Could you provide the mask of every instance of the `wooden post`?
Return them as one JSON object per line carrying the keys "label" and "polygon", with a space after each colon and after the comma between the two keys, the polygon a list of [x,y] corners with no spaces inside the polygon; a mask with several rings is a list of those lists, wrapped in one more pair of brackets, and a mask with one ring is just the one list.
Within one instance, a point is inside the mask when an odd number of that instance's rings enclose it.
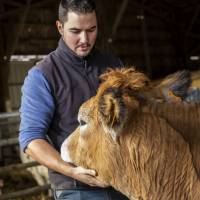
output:
{"label": "wooden post", "polygon": [[144,9],[142,6],[141,15],[143,17],[142,20],[142,26],[143,42],[144,51],[145,61],[145,66],[147,73],[149,77],[152,77],[151,61],[150,56],[149,46],[148,37],[147,26],[146,24],[145,13]]}
{"label": "wooden post", "polygon": [[5,32],[5,27],[4,29],[5,24],[3,24],[0,20],[0,27],[1,25],[0,34],[0,87],[0,112],[5,112],[11,110],[8,108],[6,108],[6,104],[9,104],[9,99],[8,82],[9,64],[10,57],[7,53],[6,47],[7,41],[7,36]]}
{"label": "wooden post", "polygon": [[4,185],[4,183],[3,179],[0,179],[0,197],[2,194],[2,189]]}
{"label": "wooden post", "polygon": [[31,1],[33,0],[26,0],[26,5],[23,15],[21,17],[20,23],[18,27],[17,28],[15,36],[12,42],[11,48],[9,50],[10,55],[13,55],[16,49],[20,36],[24,28],[24,26],[27,16],[28,15],[31,4]]}
{"label": "wooden post", "polygon": [[0,42],[1,43],[0,56],[0,86],[1,84],[0,91],[0,112],[10,112],[11,110],[9,102],[10,97],[9,99],[8,82],[9,64],[9,62],[10,56],[3,53],[3,49],[2,48],[3,44]]}
{"label": "wooden post", "polygon": [[[0,145],[0,166],[2,162],[3,161],[2,152],[2,147]],[[0,127],[0,142],[2,139],[2,131]]]}
{"label": "wooden post", "polygon": [[112,39],[114,39],[118,28],[121,23],[123,17],[127,7],[129,0],[123,0],[120,7],[119,11],[116,16],[112,29],[112,36],[111,34]]}
{"label": "wooden post", "polygon": [[14,30],[11,29],[9,34],[5,32],[4,25],[0,20],[0,26],[2,27],[0,30],[0,86],[1,84],[0,91],[0,112],[11,112],[12,110],[11,101],[10,101],[8,84],[8,80],[10,63],[10,59],[11,55],[15,52],[18,42],[20,36],[23,30],[24,24],[28,14],[30,8],[31,2],[31,0],[27,0],[26,6],[23,14],[22,14],[20,23],[18,27],[17,28],[11,23],[10,23],[12,28],[17,30]]}

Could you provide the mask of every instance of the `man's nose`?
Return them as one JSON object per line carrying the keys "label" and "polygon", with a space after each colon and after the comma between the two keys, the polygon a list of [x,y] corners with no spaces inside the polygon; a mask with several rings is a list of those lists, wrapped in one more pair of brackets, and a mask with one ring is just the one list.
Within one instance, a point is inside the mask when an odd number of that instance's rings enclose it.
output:
{"label": "man's nose", "polygon": [[80,41],[83,43],[88,42],[88,37],[87,32],[83,31],[82,33],[81,31],[80,37]]}

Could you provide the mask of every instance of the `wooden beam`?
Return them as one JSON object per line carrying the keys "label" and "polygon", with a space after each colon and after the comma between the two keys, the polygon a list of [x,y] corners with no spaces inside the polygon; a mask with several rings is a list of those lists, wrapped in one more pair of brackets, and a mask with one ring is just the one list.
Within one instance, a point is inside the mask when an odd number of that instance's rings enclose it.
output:
{"label": "wooden beam", "polygon": [[11,6],[19,7],[23,6],[23,4],[19,2],[12,0],[6,1],[8,0],[3,0],[3,2],[2,0],[3,4]]}
{"label": "wooden beam", "polygon": [[196,21],[200,11],[200,5],[198,6],[197,7],[192,18],[188,28],[186,31],[185,38],[185,43],[187,39],[187,38],[191,32],[192,29],[195,22]]}
{"label": "wooden beam", "polygon": [[26,5],[23,15],[22,15],[18,29],[17,31],[16,29],[16,35],[15,33],[14,41],[12,41],[12,45],[10,51],[8,50],[10,55],[13,55],[18,44],[19,38],[23,30],[26,19],[29,12],[30,7],[31,5],[31,1],[33,0],[26,0]]}
{"label": "wooden beam", "polygon": [[196,4],[190,6],[189,4],[187,7],[186,7],[182,9],[182,13],[184,14],[193,13],[196,7],[197,8],[199,6],[199,2],[196,2]]}
{"label": "wooden beam", "polygon": [[[5,112],[9,110],[7,105],[9,105],[9,93],[7,84],[8,72],[9,58],[6,54],[6,43],[7,39],[6,36],[7,36],[4,29],[4,26],[1,20],[0,21],[0,57],[0,86],[1,84],[0,91],[0,112]],[[1,5],[3,6],[2,2]]]}
{"label": "wooden beam", "polygon": [[10,101],[8,85],[8,80],[10,64],[10,56],[14,53],[17,46],[20,35],[22,32],[24,25],[24,23],[28,14],[30,7],[31,0],[27,0],[27,3],[24,10],[22,11],[24,11],[21,18],[21,22],[17,30],[12,30],[10,31],[8,36],[6,37],[4,30],[2,30],[1,29],[0,34],[2,34],[3,39],[1,38],[3,41],[3,42],[0,47],[0,81],[1,85],[0,92],[0,111],[3,112],[11,112],[12,110],[11,101]]}
{"label": "wooden beam", "polygon": [[146,71],[149,77],[152,77],[151,61],[150,56],[149,45],[148,38],[148,34],[146,22],[144,9],[142,9],[141,14],[143,17],[142,22],[142,26],[143,42],[144,51],[145,61],[145,65]]}
{"label": "wooden beam", "polygon": [[4,13],[4,6],[2,1],[0,1],[0,13]]}
{"label": "wooden beam", "polygon": [[[8,84],[7,86],[8,81],[9,65],[9,57],[4,53],[6,52],[1,52],[1,49],[0,52],[0,86],[1,84],[0,91],[0,112],[11,112],[11,108],[9,95]],[[4,44],[1,44],[1,48],[3,45]]]}
{"label": "wooden beam", "polygon": [[[200,40],[200,35],[196,33],[197,34],[193,33],[189,33],[188,37],[189,36],[191,38],[195,39]],[[199,41],[198,40],[198,42],[199,42]]]}
{"label": "wooden beam", "polygon": [[129,0],[123,0],[123,2],[121,4],[120,9],[117,15],[114,23],[112,29],[112,33],[111,38],[113,39],[115,36],[118,28],[121,22],[123,16],[127,7]]}
{"label": "wooden beam", "polygon": [[[175,24],[176,23],[172,20],[165,17],[167,16],[162,15],[155,10],[146,5],[144,5],[143,8],[144,10],[149,12],[150,13],[154,16],[158,17],[163,21],[166,23],[168,23],[173,24],[171,23]],[[134,0],[132,1],[131,2],[132,6],[136,6],[140,8],[142,8],[142,3],[139,3]]]}
{"label": "wooden beam", "polygon": [[189,56],[195,55],[194,56],[198,55],[199,57],[200,51],[200,46],[195,46],[194,48],[190,48],[187,53],[188,53]]}
{"label": "wooden beam", "polygon": [[[17,15],[24,11],[26,8],[26,6],[21,6],[20,8],[14,9],[10,11],[5,12],[5,13],[0,15],[0,20],[5,18],[10,17],[14,15]],[[43,0],[41,1],[36,3],[32,3],[31,6],[31,8],[35,8],[46,5],[47,4],[52,3],[54,2],[55,4],[55,0]]]}

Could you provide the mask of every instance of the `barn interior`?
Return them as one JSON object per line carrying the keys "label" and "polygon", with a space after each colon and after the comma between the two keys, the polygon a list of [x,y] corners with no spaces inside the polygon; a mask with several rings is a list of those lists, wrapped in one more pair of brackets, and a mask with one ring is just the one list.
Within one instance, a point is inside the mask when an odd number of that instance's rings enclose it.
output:
{"label": "barn interior", "polygon": [[[96,46],[104,51],[111,52],[118,56],[126,66],[134,66],[139,70],[145,72],[152,79],[157,79],[165,76],[178,70],[187,69],[193,71],[199,70],[200,66],[200,4],[199,0],[148,0],[96,0],[99,31],[98,38]],[[0,106],[0,138],[3,142],[0,143],[0,165],[4,166],[11,164],[18,162],[13,153],[18,150],[17,133],[18,133],[19,117],[18,111],[20,107],[21,91],[21,87],[28,70],[44,57],[50,52],[56,49],[60,36],[56,28],[55,21],[58,19],[57,14],[59,1],[51,0],[1,0],[0,5]]]}

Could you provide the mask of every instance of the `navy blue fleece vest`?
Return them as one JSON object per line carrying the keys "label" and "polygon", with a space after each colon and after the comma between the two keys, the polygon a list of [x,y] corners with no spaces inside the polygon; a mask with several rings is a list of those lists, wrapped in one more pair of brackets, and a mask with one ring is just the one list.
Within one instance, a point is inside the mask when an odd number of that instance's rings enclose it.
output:
{"label": "navy blue fleece vest", "polygon": [[[55,111],[53,119],[49,127],[48,135],[54,147],[60,152],[60,148],[62,143],[67,136],[75,130],[78,125],[77,116],[79,108],[82,104],[84,102],[96,94],[97,89],[99,85],[99,81],[98,78],[101,73],[105,71],[107,67],[118,67],[123,66],[119,59],[111,55],[99,53],[95,48],[90,55],[83,59],[83,58],[77,56],[67,47],[62,39],[60,39],[58,47],[55,51],[51,53],[40,63],[36,66],[40,69],[47,80],[51,88],[55,103]],[[54,171],[50,170],[49,172],[50,180],[53,186],[53,187],[62,189],[63,188],[86,187],[86,186],[70,178],[60,174]]]}

